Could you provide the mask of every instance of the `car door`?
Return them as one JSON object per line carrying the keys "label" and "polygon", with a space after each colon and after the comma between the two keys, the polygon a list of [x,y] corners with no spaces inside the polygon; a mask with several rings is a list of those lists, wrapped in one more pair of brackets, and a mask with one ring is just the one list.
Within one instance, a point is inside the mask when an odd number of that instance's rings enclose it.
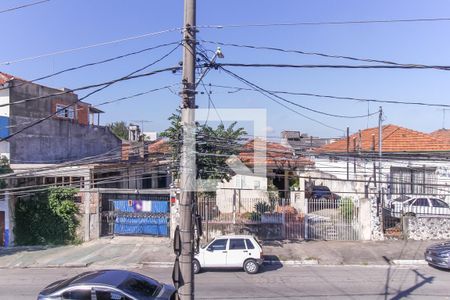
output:
{"label": "car door", "polygon": [[230,267],[242,267],[245,260],[249,255],[248,250],[246,247],[245,242],[243,238],[231,238],[229,242],[229,245],[227,255],[227,266]]}
{"label": "car door", "polygon": [[227,254],[227,249],[228,239],[216,239],[207,247],[205,252],[204,255],[204,267],[224,267],[226,266]]}

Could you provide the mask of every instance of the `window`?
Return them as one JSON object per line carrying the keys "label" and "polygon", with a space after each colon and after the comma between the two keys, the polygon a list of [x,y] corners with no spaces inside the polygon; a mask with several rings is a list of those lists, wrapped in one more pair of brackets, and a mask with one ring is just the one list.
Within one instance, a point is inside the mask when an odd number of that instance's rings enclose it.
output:
{"label": "window", "polygon": [[62,105],[58,104],[56,106],[56,114],[58,117],[71,119],[75,119],[75,108],[71,106],[70,107],[66,107],[66,105]]}
{"label": "window", "polygon": [[415,202],[411,205],[416,206],[424,206],[428,207],[429,205],[428,199],[426,198],[417,198]]}
{"label": "window", "polygon": [[395,195],[410,194],[435,194],[435,189],[432,185],[437,183],[436,174],[436,168],[432,167],[413,168],[411,167],[391,167],[390,172],[390,182],[391,180],[390,188],[391,186],[390,192]]}
{"label": "window", "polygon": [[127,279],[117,287],[122,290],[139,299],[153,299],[154,294],[155,294],[160,286],[155,283],[153,283],[136,276],[132,276]]}
{"label": "window", "polygon": [[91,300],[91,290],[89,289],[73,289],[75,290],[70,290],[63,293],[62,295],[62,299],[81,300]]}
{"label": "window", "polygon": [[448,204],[439,199],[434,198],[430,198],[430,201],[433,207],[448,208]]}
{"label": "window", "polygon": [[225,250],[226,250],[226,245],[228,240],[226,239],[218,239],[220,240],[216,240],[212,243],[210,245],[208,248],[214,251]]}
{"label": "window", "polygon": [[97,300],[130,300],[129,298],[120,293],[115,291],[98,290],[97,289],[95,293]]}
{"label": "window", "polygon": [[229,248],[231,250],[239,250],[246,249],[246,248],[245,244],[244,239],[230,239],[230,243]]}
{"label": "window", "polygon": [[253,249],[255,248],[252,242],[248,239],[245,240],[247,248],[248,249]]}

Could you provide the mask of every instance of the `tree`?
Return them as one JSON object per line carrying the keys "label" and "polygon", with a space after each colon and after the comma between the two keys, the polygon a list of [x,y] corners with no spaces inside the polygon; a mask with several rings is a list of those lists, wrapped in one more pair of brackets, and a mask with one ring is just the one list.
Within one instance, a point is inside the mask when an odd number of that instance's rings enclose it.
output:
{"label": "tree", "polygon": [[[211,127],[206,124],[201,125],[197,123],[196,132],[196,152],[197,178],[204,179],[216,179],[222,181],[229,181],[233,174],[231,169],[226,163],[227,159],[233,155],[238,155],[241,147],[241,141],[246,132],[243,128],[235,128],[237,123],[233,122],[228,126],[221,124],[215,128]],[[182,140],[182,127],[180,114],[172,114],[168,119],[171,123],[170,127],[160,134],[160,136],[168,138],[172,151],[172,158],[175,178],[178,176],[178,169],[180,161],[180,157]]]}
{"label": "tree", "polygon": [[78,207],[74,200],[77,190],[72,188],[56,187],[44,192],[34,194],[28,197],[21,198],[16,202],[14,217],[15,223],[14,232],[16,237],[15,241],[17,245],[37,245],[60,244],[69,244],[77,242],[76,231],[79,221],[77,217],[78,213]]}
{"label": "tree", "polygon": [[[9,161],[6,157],[1,157],[0,160],[0,175],[1,175],[13,172],[12,171],[11,167],[10,169]],[[0,189],[3,189],[7,187],[7,182],[3,179],[1,179],[0,182]]]}
{"label": "tree", "polygon": [[130,139],[129,138],[128,133],[128,128],[127,124],[123,121],[117,121],[107,125],[114,134],[121,139],[126,140]]}

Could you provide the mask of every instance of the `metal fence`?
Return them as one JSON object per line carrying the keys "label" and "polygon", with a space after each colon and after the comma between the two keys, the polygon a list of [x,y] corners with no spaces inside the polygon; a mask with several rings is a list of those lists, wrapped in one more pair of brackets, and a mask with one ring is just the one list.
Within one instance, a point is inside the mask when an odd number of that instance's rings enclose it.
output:
{"label": "metal fence", "polygon": [[307,202],[308,212],[306,215],[306,232],[305,239],[326,240],[359,240],[361,235],[361,225],[359,213],[359,201],[350,198],[346,198],[335,200],[320,198],[322,199],[308,199]]}
{"label": "metal fence", "polygon": [[198,211],[202,218],[203,222],[203,227],[206,231],[207,236],[212,232],[219,232],[223,234],[230,233],[250,233],[255,235],[262,239],[303,239],[305,231],[304,228],[304,215],[290,205],[289,200],[281,198],[243,198],[229,197],[225,198],[205,197],[197,200]]}

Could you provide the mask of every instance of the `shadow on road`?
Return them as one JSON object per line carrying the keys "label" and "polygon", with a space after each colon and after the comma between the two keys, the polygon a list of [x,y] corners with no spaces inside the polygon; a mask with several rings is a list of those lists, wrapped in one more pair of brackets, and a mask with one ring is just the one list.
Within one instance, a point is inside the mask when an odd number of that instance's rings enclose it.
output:
{"label": "shadow on road", "polygon": [[416,275],[416,279],[418,278],[421,280],[409,288],[406,289],[398,292],[395,296],[390,299],[392,300],[396,300],[409,297],[413,291],[414,291],[426,284],[430,284],[434,281],[434,276],[431,276],[427,277],[423,275],[418,271],[416,270],[412,270]]}
{"label": "shadow on road", "polygon": [[0,248],[0,257],[11,255],[22,252],[33,252],[45,250],[53,248],[57,248],[59,246],[18,246],[16,247],[4,248]]}

